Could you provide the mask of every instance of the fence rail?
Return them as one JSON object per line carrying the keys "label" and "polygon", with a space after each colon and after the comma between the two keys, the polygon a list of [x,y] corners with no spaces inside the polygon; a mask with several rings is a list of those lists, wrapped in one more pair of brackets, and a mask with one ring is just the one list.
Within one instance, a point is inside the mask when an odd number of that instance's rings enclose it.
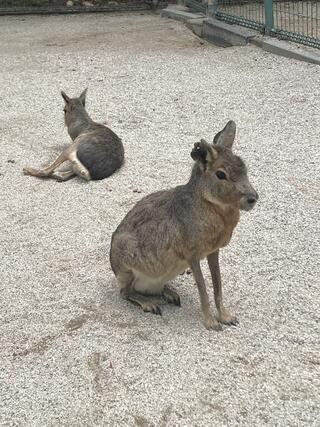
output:
{"label": "fence rail", "polygon": [[207,10],[209,15],[213,15],[216,18],[231,23],[238,24],[244,26],[285,39],[304,44],[316,48],[320,48],[320,0],[215,0],[210,4],[208,9],[200,0],[185,0],[185,4],[194,10],[201,11]]}
{"label": "fence rail", "polygon": [[[93,12],[105,12],[118,11],[143,10],[152,8],[157,0],[0,0],[0,15],[13,14],[35,13],[39,14],[58,13],[70,13]],[[160,0],[159,3],[164,8],[167,2]]]}

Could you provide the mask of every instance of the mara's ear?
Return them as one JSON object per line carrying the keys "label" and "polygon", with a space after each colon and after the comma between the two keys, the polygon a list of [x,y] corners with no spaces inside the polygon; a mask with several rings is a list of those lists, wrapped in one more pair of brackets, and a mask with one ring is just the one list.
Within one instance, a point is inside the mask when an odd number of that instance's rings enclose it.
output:
{"label": "mara's ear", "polygon": [[215,150],[213,146],[203,139],[201,139],[201,141],[197,143],[194,144],[194,147],[191,152],[191,156],[195,161],[199,161],[204,167],[205,168],[207,163],[215,161],[217,159],[218,155],[217,151]]}
{"label": "mara's ear", "polygon": [[227,148],[232,149],[232,145],[233,145],[236,133],[236,125],[234,121],[229,121],[224,128],[224,129],[217,133],[214,138],[213,143],[219,145],[221,145]]}
{"label": "mara's ear", "polygon": [[79,99],[84,107],[85,107],[86,96],[87,90],[89,88],[86,88],[81,94],[79,97]]}
{"label": "mara's ear", "polygon": [[70,102],[70,98],[68,97],[64,91],[61,91],[61,94],[65,102],[68,103]]}

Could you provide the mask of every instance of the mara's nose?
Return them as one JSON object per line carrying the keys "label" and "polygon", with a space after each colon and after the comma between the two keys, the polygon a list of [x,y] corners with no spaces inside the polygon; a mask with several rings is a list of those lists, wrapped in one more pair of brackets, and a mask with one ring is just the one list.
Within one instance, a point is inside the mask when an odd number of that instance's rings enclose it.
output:
{"label": "mara's nose", "polygon": [[247,193],[246,200],[247,198],[247,203],[252,206],[257,202],[258,198],[258,194],[256,193],[249,193],[248,195]]}

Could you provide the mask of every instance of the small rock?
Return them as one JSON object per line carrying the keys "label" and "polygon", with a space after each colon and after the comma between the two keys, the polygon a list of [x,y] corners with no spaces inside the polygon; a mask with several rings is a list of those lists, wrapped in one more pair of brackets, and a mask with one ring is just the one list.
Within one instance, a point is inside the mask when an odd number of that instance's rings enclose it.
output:
{"label": "small rock", "polygon": [[66,2],[66,6],[68,7],[72,7],[74,5],[73,1],[69,0]]}
{"label": "small rock", "polygon": [[90,7],[95,6],[93,4],[87,1],[83,1],[82,4],[82,5],[86,7]]}
{"label": "small rock", "polygon": [[6,162],[14,164],[15,162],[15,160],[10,159]]}
{"label": "small rock", "polygon": [[137,189],[134,189],[133,192],[136,193],[141,193],[141,190]]}

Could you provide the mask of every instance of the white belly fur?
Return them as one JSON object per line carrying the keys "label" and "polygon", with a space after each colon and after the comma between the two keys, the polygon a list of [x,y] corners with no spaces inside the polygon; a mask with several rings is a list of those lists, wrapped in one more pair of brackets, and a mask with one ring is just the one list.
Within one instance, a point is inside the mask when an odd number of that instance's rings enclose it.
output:
{"label": "white belly fur", "polygon": [[181,263],[169,272],[159,276],[155,277],[149,276],[136,270],[133,271],[135,279],[134,280],[134,289],[138,292],[146,294],[154,295],[158,295],[162,293],[165,284],[174,279],[188,267],[188,263]]}

